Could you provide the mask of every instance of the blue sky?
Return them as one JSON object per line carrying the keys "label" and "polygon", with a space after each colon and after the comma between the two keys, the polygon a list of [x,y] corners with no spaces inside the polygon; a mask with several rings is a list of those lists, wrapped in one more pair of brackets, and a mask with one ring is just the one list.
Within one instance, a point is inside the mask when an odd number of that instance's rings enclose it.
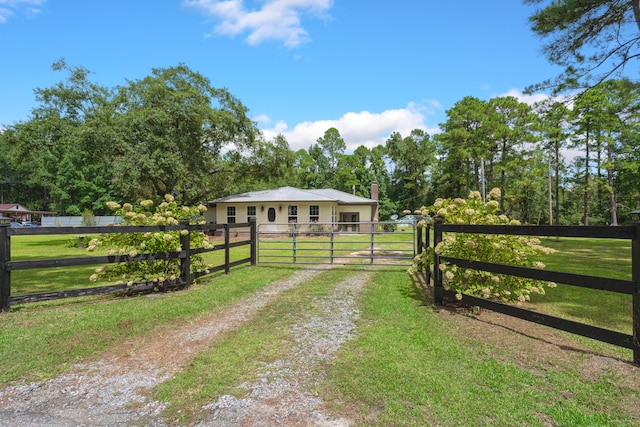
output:
{"label": "blue sky", "polygon": [[68,64],[91,69],[93,81],[110,88],[149,75],[152,68],[173,66],[182,63],[209,78],[214,87],[224,87],[241,100],[268,139],[282,132],[292,149],[307,148],[332,127],[337,127],[351,151],[359,145],[383,144],[394,130],[405,135],[417,127],[433,134],[446,119],[445,111],[466,95],[486,99],[511,94],[529,102],[533,99],[522,95],[523,88],[555,75],[561,70],[550,65],[542,55],[542,41],[531,32],[527,19],[534,9],[520,1],[436,0],[401,0],[395,1],[347,0],[0,0],[0,126],[28,120],[35,103],[33,89],[48,87],[62,80],[66,74],[52,71],[51,64],[62,57]]}

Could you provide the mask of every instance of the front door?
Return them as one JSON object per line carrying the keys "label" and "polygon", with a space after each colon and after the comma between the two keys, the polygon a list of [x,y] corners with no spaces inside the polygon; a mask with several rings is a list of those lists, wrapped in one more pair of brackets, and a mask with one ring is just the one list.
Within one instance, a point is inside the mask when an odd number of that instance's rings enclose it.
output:
{"label": "front door", "polygon": [[351,232],[357,232],[358,230],[359,217],[359,213],[352,213],[344,212],[340,214],[340,222],[343,223],[341,229],[342,231]]}
{"label": "front door", "polygon": [[277,231],[277,227],[276,221],[277,219],[276,208],[272,207],[269,207],[267,211],[267,221],[266,230],[269,231]]}

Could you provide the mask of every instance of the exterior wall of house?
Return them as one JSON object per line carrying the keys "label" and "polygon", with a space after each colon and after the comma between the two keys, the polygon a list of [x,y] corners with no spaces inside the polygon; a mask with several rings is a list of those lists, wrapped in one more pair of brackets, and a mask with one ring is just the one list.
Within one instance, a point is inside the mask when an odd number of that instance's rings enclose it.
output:
{"label": "exterior wall of house", "polygon": [[[235,223],[248,222],[248,212],[247,208],[250,206],[255,207],[256,222],[259,224],[269,223],[269,210],[273,209],[275,216],[273,223],[288,223],[290,218],[296,217],[298,222],[312,222],[310,215],[310,205],[318,206],[318,213],[317,220],[320,222],[331,222],[332,209],[331,209],[332,203],[316,203],[300,202],[296,203],[266,202],[264,203],[218,203],[215,208],[210,208],[205,214],[205,219],[209,222],[214,222],[220,224],[227,223],[229,207],[235,207]],[[290,206],[297,206],[297,215],[289,215],[289,210]]]}
{"label": "exterior wall of house", "polygon": [[217,222],[217,218],[216,213],[217,209],[216,207],[208,206],[206,211],[205,211],[203,215],[204,219],[207,223],[215,223]]}
{"label": "exterior wall of house", "polygon": [[[351,221],[349,214],[356,214],[358,221],[371,222],[372,209],[370,205],[339,205],[335,203],[319,202],[266,202],[264,203],[218,203],[215,208],[210,208],[205,214],[205,221],[220,224],[227,223],[228,207],[235,207],[235,223],[248,222],[247,207],[251,206],[255,207],[256,222],[263,229],[268,229],[272,231],[284,231],[288,230],[289,219],[295,217],[289,214],[290,206],[297,206],[297,223],[307,223],[316,221],[323,223],[341,222],[341,213],[347,214],[347,222]],[[311,218],[310,206],[318,206],[318,215]],[[269,212],[272,208],[275,214],[274,221],[269,221]],[[335,219],[333,216],[335,211]]]}

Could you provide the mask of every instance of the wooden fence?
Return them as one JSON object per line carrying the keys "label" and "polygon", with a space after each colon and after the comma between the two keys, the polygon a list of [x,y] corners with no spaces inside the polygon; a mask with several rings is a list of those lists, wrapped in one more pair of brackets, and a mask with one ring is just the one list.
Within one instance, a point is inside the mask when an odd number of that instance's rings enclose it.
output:
{"label": "wooden fence", "polygon": [[[14,228],[0,225],[0,312],[8,312],[11,305],[65,298],[129,291],[141,291],[154,288],[158,283],[146,282],[135,283],[131,286],[124,284],[47,292],[14,296],[11,295],[11,271],[59,267],[118,263],[168,259],[180,259],[181,271],[180,275],[175,281],[175,285],[184,287],[190,285],[194,279],[203,275],[223,270],[228,275],[231,268],[245,263],[256,264],[256,222],[245,223],[216,225],[216,224],[191,225],[184,223],[174,226],[120,226],[98,227],[22,227]],[[94,256],[70,258],[54,258],[17,261],[11,260],[11,236],[42,235],[83,235],[113,233],[126,233],[180,231],[188,229],[188,233],[180,236],[181,252],[139,254],[134,257],[128,255]],[[220,250],[224,250],[224,263],[208,268],[208,272],[191,273],[190,255]],[[210,249],[198,248],[191,248],[191,232],[221,232],[224,237],[224,242]],[[230,248],[250,245],[250,256],[231,262]],[[248,228],[251,232],[242,234],[248,236],[247,240],[231,242],[230,230]]]}
{"label": "wooden fence", "polygon": [[[443,233],[465,233],[511,235],[598,238],[627,239],[632,241],[632,280],[622,280],[513,266],[442,256],[434,253],[433,271],[427,271],[427,278],[433,277],[435,303],[442,306],[444,297],[455,298],[455,292],[446,290],[443,286],[443,275],[439,268],[441,262],[445,261],[459,267],[515,276],[631,295],[632,299],[632,322],[633,331],[631,335],[581,323],[470,295],[462,295],[462,303],[485,308],[522,319],[633,350],[633,363],[640,366],[640,225],[623,227],[565,226],[495,226],[473,225],[452,225],[435,223],[433,248],[442,240]],[[419,243],[420,250],[428,246],[429,231],[425,228],[427,237]]]}

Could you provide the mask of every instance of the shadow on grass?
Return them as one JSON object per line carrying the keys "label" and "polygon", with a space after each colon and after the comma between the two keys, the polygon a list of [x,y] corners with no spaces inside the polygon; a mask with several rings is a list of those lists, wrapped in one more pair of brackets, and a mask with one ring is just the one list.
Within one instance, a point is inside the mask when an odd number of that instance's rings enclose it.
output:
{"label": "shadow on grass", "polygon": [[420,302],[424,306],[432,306],[434,302],[433,286],[427,284],[424,274],[420,273],[409,275],[411,282],[410,286],[401,288],[401,293],[405,296]]}
{"label": "shadow on grass", "polygon": [[69,242],[78,240],[72,236],[68,236],[66,237],[62,237],[54,239],[25,239],[21,244],[26,247],[55,247],[53,246],[62,247],[67,247]]}
{"label": "shadow on grass", "polygon": [[[506,317],[514,322],[525,322],[532,326],[535,325],[536,329],[528,328],[530,331],[535,330],[540,332],[540,334],[535,334],[521,329],[499,320],[491,318],[485,318],[466,312],[463,316],[487,325],[490,325],[532,340],[536,342],[542,343],[554,346],[561,350],[571,352],[576,354],[611,358],[629,365],[634,366],[632,362],[617,356],[606,355],[602,352],[596,350],[576,347],[569,342],[570,338],[560,338],[559,334],[568,334],[571,336],[580,337],[577,335],[572,335],[568,332],[564,332],[547,326],[530,323],[525,320],[510,317],[506,315],[499,315]],[[563,339],[563,343],[547,338],[553,336],[550,334],[557,335],[559,339]],[[498,315],[498,313],[489,312],[493,315]]]}
{"label": "shadow on grass", "polygon": [[[571,342],[571,336],[578,338],[582,337],[550,327],[489,310],[484,308],[479,312],[472,306],[460,304],[452,300],[445,301],[443,306],[433,306],[432,311],[437,314],[447,313],[452,316],[462,317],[472,322],[476,322],[485,325],[532,340],[532,343],[538,343],[555,347],[560,350],[582,355],[610,358],[634,367],[632,362],[622,356],[614,355],[608,351],[600,351],[596,349],[581,347]],[[472,328],[467,327],[461,330],[466,338],[486,341],[482,336],[476,336],[474,330],[488,331],[488,327]]]}

